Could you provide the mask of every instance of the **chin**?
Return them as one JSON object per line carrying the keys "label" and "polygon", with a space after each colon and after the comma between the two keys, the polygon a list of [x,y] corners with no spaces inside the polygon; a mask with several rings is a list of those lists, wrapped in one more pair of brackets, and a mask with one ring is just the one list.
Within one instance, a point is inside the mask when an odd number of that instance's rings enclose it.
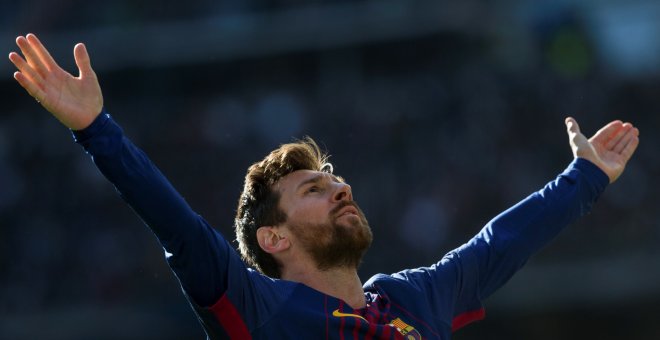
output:
{"label": "chin", "polygon": [[337,225],[348,227],[367,227],[368,229],[368,223],[365,218],[359,215],[356,215],[350,214],[348,215],[344,215],[339,217],[335,219],[334,224]]}
{"label": "chin", "polygon": [[363,222],[358,216],[354,215],[350,215],[348,216],[343,216],[338,219],[335,221],[335,225],[341,226],[344,227],[355,227],[360,226],[364,224]]}

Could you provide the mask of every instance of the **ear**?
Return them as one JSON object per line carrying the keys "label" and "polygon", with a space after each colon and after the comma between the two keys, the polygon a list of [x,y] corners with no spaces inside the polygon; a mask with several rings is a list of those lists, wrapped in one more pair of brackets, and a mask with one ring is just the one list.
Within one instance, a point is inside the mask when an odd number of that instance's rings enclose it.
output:
{"label": "ear", "polygon": [[281,229],[271,226],[263,226],[257,229],[257,239],[260,247],[266,252],[270,254],[278,253],[290,248],[290,240],[286,236],[281,234]]}

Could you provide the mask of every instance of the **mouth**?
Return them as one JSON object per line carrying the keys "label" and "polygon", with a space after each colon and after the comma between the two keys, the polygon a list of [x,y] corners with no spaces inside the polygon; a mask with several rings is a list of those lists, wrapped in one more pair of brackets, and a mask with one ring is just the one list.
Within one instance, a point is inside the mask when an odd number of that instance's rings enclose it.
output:
{"label": "mouth", "polygon": [[337,215],[339,217],[350,215],[358,216],[358,212],[357,208],[351,205],[349,205],[345,207],[341,209],[340,209]]}

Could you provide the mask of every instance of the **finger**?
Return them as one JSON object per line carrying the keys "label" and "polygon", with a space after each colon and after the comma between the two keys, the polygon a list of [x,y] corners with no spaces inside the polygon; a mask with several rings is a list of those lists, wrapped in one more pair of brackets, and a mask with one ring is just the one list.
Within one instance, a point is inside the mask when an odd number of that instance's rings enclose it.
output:
{"label": "finger", "polygon": [[625,124],[624,124],[617,130],[614,133],[606,143],[605,146],[608,150],[615,150],[617,146],[618,145],[619,145],[626,134],[631,130],[632,126],[631,124],[627,123]]}
{"label": "finger", "polygon": [[25,37],[19,36],[16,40],[16,42],[29,65],[37,72],[41,75],[45,75],[48,71],[44,64],[41,61],[38,55],[32,46]]}
{"label": "finger", "polygon": [[37,84],[43,84],[43,79],[21,56],[14,52],[13,52],[8,55],[10,60],[24,76],[28,77],[31,81]]}
{"label": "finger", "polygon": [[622,150],[620,154],[626,162],[631,158],[639,144],[639,132],[635,127],[634,129],[633,138],[631,138]]}
{"label": "finger", "polygon": [[34,49],[37,54],[39,55],[40,59],[47,68],[51,70],[55,68],[59,68],[59,66],[52,57],[48,51],[41,42],[35,35],[30,33],[26,37],[27,40]]}
{"label": "finger", "polygon": [[616,120],[609,123],[595,133],[590,139],[590,141],[594,141],[598,144],[605,145],[614,135],[621,127],[624,124],[620,120]]}
{"label": "finger", "polygon": [[79,42],[74,48],[74,56],[76,64],[79,70],[79,76],[82,78],[90,77],[95,75],[93,70],[91,66],[91,62],[88,53],[84,44]]}
{"label": "finger", "polygon": [[21,86],[33,97],[38,101],[40,101],[40,98],[45,98],[45,92],[35,83],[31,79],[27,77],[21,72],[15,72],[14,77]]}
{"label": "finger", "polygon": [[[621,153],[621,152],[635,135],[635,131],[630,123],[623,124],[623,126],[617,133],[615,137],[611,141],[607,143],[607,148],[617,153]],[[616,140],[616,144],[612,141]]]}

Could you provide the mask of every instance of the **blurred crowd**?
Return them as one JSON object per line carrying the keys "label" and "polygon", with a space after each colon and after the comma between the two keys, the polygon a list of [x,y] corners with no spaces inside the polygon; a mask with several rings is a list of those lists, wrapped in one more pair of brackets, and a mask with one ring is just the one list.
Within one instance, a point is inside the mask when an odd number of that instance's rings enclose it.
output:
{"label": "blurred crowd", "polygon": [[[331,153],[336,172],[346,178],[374,230],[375,240],[360,270],[364,280],[372,274],[431,264],[475,234],[488,220],[553,179],[572,159],[562,119],[572,114],[588,136],[614,118],[633,122],[641,129],[641,146],[621,179],[606,191],[592,213],[563,233],[550,247],[534,258],[530,266],[570,266],[576,258],[594,262],[639,252],[651,263],[660,253],[660,212],[656,207],[660,162],[657,156],[660,101],[660,73],[629,74],[617,72],[599,50],[593,33],[578,9],[562,9],[535,16],[525,25],[528,47],[518,50],[501,42],[488,32],[435,32],[413,37],[240,59],[149,68],[132,67],[99,73],[106,108],[134,142],[145,150],[196,210],[229,239],[233,239],[233,214],[247,167],[278,145],[308,135]],[[115,193],[67,131],[34,102],[6,73],[0,82],[4,95],[0,126],[0,330],[17,337],[49,334],[28,329],[41,323],[53,338],[86,338],[93,330],[105,329],[110,338],[178,338],[202,335],[164,260],[157,240]],[[322,2],[318,1],[198,1],[186,7],[175,1],[128,2],[68,1],[31,1],[0,4],[4,33],[21,34],[15,28],[61,31],[116,24],[192,19],[224,12],[270,11]],[[495,320],[508,326],[487,323],[461,338],[494,339],[517,327],[504,310]],[[559,322],[577,308],[568,304],[549,317],[542,306],[528,315],[545,315],[523,333],[539,340],[550,319]],[[648,303],[660,300],[660,289],[654,289],[626,307],[658,314]],[[594,330],[565,322],[566,330],[552,335],[564,339]],[[652,338],[653,327],[641,319],[628,327],[641,331],[637,339]],[[659,275],[640,263],[635,275]],[[616,269],[601,281],[622,280]],[[569,282],[555,282],[558,292]],[[0,43],[10,52],[12,40]]]}

